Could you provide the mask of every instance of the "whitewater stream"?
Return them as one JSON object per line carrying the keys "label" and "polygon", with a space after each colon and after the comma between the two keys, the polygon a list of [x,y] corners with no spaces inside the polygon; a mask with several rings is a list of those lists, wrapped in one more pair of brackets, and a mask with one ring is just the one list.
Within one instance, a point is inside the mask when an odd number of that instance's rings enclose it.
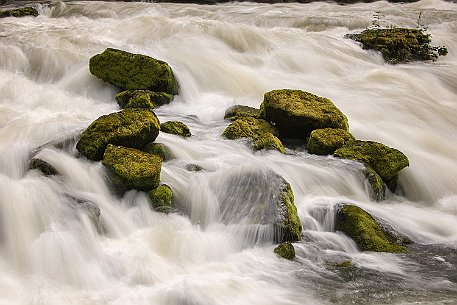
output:
{"label": "whitewater stream", "polygon": [[[31,3],[41,13],[37,18],[0,18],[0,305],[24,304],[37,305],[122,305],[163,305],[422,304],[457,304],[457,3],[425,0],[407,5],[382,2],[339,5],[334,3],[284,4],[229,3],[211,6],[203,5],[81,1]],[[114,99],[119,90],[89,74],[89,58],[109,47],[144,54],[169,62],[180,84],[180,92],[171,103],[154,110],[161,122],[178,119],[190,127],[193,137],[186,139],[161,132],[156,141],[171,147],[177,159],[163,163],[161,181],[171,187],[180,210],[167,214],[152,211],[144,192],[130,191],[121,196],[112,192],[103,164],[82,158],[74,148],[79,135],[96,117],[120,110]],[[226,108],[236,104],[259,107],[265,92],[285,88],[301,89],[330,99],[348,118],[351,133],[358,139],[378,141],[405,152],[411,165],[399,173],[400,190],[380,202],[373,201],[364,177],[353,162],[308,154],[302,145],[283,154],[275,151],[252,151],[246,140],[226,140],[220,136],[230,121],[223,119]],[[261,195],[272,170],[290,182],[303,226],[302,241],[294,244],[297,257],[292,262],[276,256],[271,232],[259,226],[236,223],[237,213],[221,209],[220,202],[228,199],[235,208],[246,200],[246,193]],[[379,21],[385,26],[417,27],[419,22],[432,36],[432,45],[445,45],[450,52],[436,61],[392,65],[385,63],[379,53],[365,50],[343,35],[369,28],[377,11],[382,15]],[[358,205],[414,241],[406,254],[360,252],[352,240],[334,229],[335,207],[343,202]],[[35,155],[53,165],[60,175],[48,176],[29,168],[30,158]],[[101,227],[96,227],[85,209],[76,208],[74,199],[99,206]],[[185,169],[188,164],[200,165],[204,170],[196,172]],[[335,265],[350,259],[352,266],[344,268]]]}

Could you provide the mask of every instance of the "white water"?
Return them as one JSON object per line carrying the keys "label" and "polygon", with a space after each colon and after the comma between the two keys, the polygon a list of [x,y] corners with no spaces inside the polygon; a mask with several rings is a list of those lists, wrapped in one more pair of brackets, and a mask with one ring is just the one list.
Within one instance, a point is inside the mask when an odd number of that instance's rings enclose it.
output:
{"label": "white water", "polygon": [[[375,3],[340,6],[330,3],[264,5],[245,3],[206,6],[173,4],[88,2],[56,2],[53,7],[37,5],[42,15],[36,18],[0,18],[0,304],[328,304],[455,304],[457,300],[457,158],[457,4],[434,0],[408,4]],[[163,163],[162,180],[173,188],[175,199],[187,213],[163,215],[150,210],[144,193],[131,191],[120,198],[111,193],[102,165],[79,158],[72,142],[63,149],[44,148],[38,156],[53,165],[61,175],[48,177],[28,169],[31,151],[51,141],[73,138],[98,116],[119,110],[114,100],[116,89],[89,74],[88,59],[110,46],[163,59],[173,67],[182,90],[172,103],[155,111],[161,121],[179,119],[188,125],[194,135],[188,140],[162,133],[157,140],[171,147],[178,159]],[[228,141],[219,136],[229,123],[222,118],[226,108],[237,103],[258,107],[265,92],[280,88],[298,88],[329,98],[348,116],[351,133],[359,139],[376,140],[401,150],[409,157],[410,166],[399,174],[404,195],[392,195],[381,203],[371,201],[362,175],[353,169],[355,164],[307,154],[304,149],[285,155],[274,152],[252,152],[244,141]],[[267,169],[277,172],[291,184],[304,229],[304,242],[294,244],[298,256],[294,263],[276,257],[268,230],[222,222],[217,198],[225,189],[224,182],[241,173]],[[378,54],[362,50],[355,42],[342,38],[347,33],[359,32],[370,25],[374,11],[382,11],[386,23],[414,28],[420,11],[434,45],[447,45],[449,54],[435,62],[390,66]],[[421,246],[405,255],[360,253],[350,239],[333,230],[334,205],[343,202],[352,202],[383,219]],[[73,208],[68,195],[98,204],[105,232],[98,232],[84,211]],[[350,258],[355,266],[346,271],[331,265]],[[190,163],[201,165],[207,171],[190,173],[184,167]]]}

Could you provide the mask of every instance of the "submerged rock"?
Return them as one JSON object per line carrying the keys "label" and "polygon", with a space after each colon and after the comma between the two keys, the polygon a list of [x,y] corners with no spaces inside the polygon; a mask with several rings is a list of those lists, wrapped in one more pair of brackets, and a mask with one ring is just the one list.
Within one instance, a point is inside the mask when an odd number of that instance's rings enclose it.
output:
{"label": "submerged rock", "polygon": [[348,122],[346,116],[328,99],[306,92],[299,90],[283,89],[281,90],[275,90],[265,93],[263,101],[260,108],[262,117],[269,121],[273,122],[280,132],[281,137],[301,139],[305,139],[313,130],[325,128],[338,128],[348,130]]}
{"label": "submerged rock", "polygon": [[104,228],[100,218],[101,216],[101,211],[98,205],[92,201],[76,197],[75,195],[65,194],[65,197],[69,200],[70,206],[76,210],[76,211],[80,211],[84,212],[100,234],[104,231]]}
{"label": "submerged rock", "polygon": [[0,18],[11,17],[20,17],[33,16],[35,17],[39,15],[38,11],[34,8],[30,7],[23,7],[25,8],[20,8],[8,10],[0,10]]}
{"label": "submerged rock", "polygon": [[89,159],[96,161],[101,160],[106,147],[109,144],[118,145],[135,148],[140,148],[150,142],[154,141],[158,135],[160,128],[159,122],[156,116],[152,111],[145,109],[126,109],[122,111],[102,116],[89,125],[87,129],[82,133],[81,137],[76,146],[77,150],[83,155]]}
{"label": "submerged rock", "polygon": [[240,117],[244,116],[248,116],[256,118],[260,118],[260,109],[257,109],[249,106],[239,105],[235,105],[230,107],[226,110],[224,117],[224,119],[229,119],[234,120]]}
{"label": "submerged rock", "polygon": [[385,60],[393,64],[410,61],[423,60],[435,60],[438,56],[447,54],[447,49],[444,47],[433,47],[429,45],[431,41],[429,34],[425,34],[419,29],[397,28],[389,28],[387,29],[368,29],[358,34],[351,34],[344,36],[346,37],[362,43],[363,49],[373,49],[380,52]]}
{"label": "submerged rock", "polygon": [[279,245],[274,249],[274,253],[275,253],[281,257],[282,257],[288,260],[293,260],[295,257],[295,250],[293,246],[290,242],[284,242],[286,243],[282,243]]}
{"label": "submerged rock", "polygon": [[334,154],[335,150],[341,147],[347,142],[355,140],[355,138],[347,131],[343,129],[331,128],[326,128],[324,129],[317,129],[312,131],[308,140],[307,145],[307,149],[309,153],[314,154],[321,155],[325,155]]}
{"label": "submerged rock", "polygon": [[263,134],[258,138],[254,144],[254,149],[257,150],[267,149],[268,150],[276,150],[284,154],[285,150],[285,149],[282,143],[276,136],[271,133],[268,132]]}
{"label": "submerged rock", "polygon": [[153,109],[165,104],[169,104],[173,100],[174,96],[170,94],[163,92],[155,92],[147,90],[126,90],[116,95],[115,99],[118,104],[121,108],[144,108]]}
{"label": "submerged rock", "polygon": [[164,184],[159,186],[153,190],[152,190],[147,193],[149,200],[150,204],[154,210],[158,211],[159,212],[167,212],[171,210],[172,204],[172,198],[173,194],[171,188],[167,185]]}
{"label": "submerged rock", "polygon": [[199,165],[195,164],[191,163],[193,164],[187,164],[185,167],[186,170],[188,171],[197,172],[202,171],[205,169]]}
{"label": "submerged rock", "polygon": [[261,136],[266,133],[270,133],[275,136],[279,136],[277,129],[272,125],[268,122],[262,119],[257,119],[253,117],[246,116],[244,117],[239,117],[227,127],[224,131],[222,135],[228,139],[232,139],[249,138],[256,140]]}
{"label": "submerged rock", "polygon": [[149,90],[159,92],[165,92],[174,95],[178,93],[178,85],[171,68],[167,63],[142,54],[134,54],[120,50],[109,48],[103,52],[92,57],[89,63],[89,69],[92,74],[103,80],[126,90]]}
{"label": "submerged rock", "polygon": [[359,207],[352,205],[343,205],[338,210],[336,218],[336,229],[343,232],[353,239],[362,251],[389,252],[404,252],[407,250],[404,246],[397,243],[396,238],[383,229],[375,220],[371,215]]}
{"label": "submerged rock", "polygon": [[162,132],[178,135],[185,138],[186,137],[190,137],[191,135],[190,129],[183,123],[179,121],[167,121],[169,122],[162,123],[160,126]]}
{"label": "submerged rock", "polygon": [[136,189],[144,191],[149,191],[158,187],[159,185],[162,160],[158,155],[151,154],[132,148],[117,146],[109,144],[106,149],[103,159],[103,163],[108,169],[112,175],[112,181],[119,189],[124,191],[132,189]]}
{"label": "submerged rock", "polygon": [[161,157],[163,161],[167,161],[171,160],[175,158],[173,151],[167,146],[166,145],[161,143],[152,142],[150,143],[149,143],[141,149],[143,151],[148,153],[155,154]]}
{"label": "submerged rock", "polygon": [[57,170],[51,165],[47,162],[41,159],[37,158],[32,158],[30,164],[30,168],[32,169],[36,169],[40,171],[45,175],[47,176],[54,175],[58,174]]}
{"label": "submerged rock", "polygon": [[385,185],[382,179],[373,169],[368,166],[365,166],[365,170],[363,172],[370,186],[373,193],[372,199],[379,201],[383,200],[385,195],[385,191],[386,191]]}

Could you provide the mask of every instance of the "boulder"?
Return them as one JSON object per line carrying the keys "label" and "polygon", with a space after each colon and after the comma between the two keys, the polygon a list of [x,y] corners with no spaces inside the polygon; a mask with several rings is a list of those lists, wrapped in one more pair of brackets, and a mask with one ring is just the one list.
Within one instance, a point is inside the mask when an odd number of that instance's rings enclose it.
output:
{"label": "boulder", "polygon": [[177,95],[179,87],[171,68],[167,63],[142,54],[134,54],[120,50],[109,48],[103,52],[92,57],[89,62],[89,70],[95,76],[103,80],[126,90],[147,90],[159,92],[165,92],[170,94]]}
{"label": "boulder", "polygon": [[171,160],[175,158],[173,151],[167,146],[166,145],[161,143],[152,142],[150,143],[149,143],[141,149],[143,151],[148,153],[155,154],[161,157],[163,161],[167,161]]}
{"label": "boulder", "polygon": [[235,105],[228,108],[225,113],[224,118],[225,119],[235,120],[236,119],[243,116],[248,116],[256,118],[260,118],[260,110],[249,106],[239,105]]}
{"label": "boulder", "polygon": [[336,218],[336,229],[343,232],[354,240],[358,246],[363,251],[388,252],[404,252],[408,249],[404,246],[396,242],[396,238],[383,229],[369,213],[354,205],[343,205],[339,207]]}
{"label": "boulder", "polygon": [[160,157],[154,154],[150,154],[136,149],[113,145],[109,144],[106,149],[103,159],[103,165],[105,165],[110,172],[113,184],[123,191],[134,189],[145,191],[149,191],[158,187],[159,186],[162,161]]}
{"label": "boulder", "polygon": [[191,135],[190,129],[183,123],[179,121],[167,121],[169,122],[162,123],[160,126],[161,131],[167,133],[178,135],[182,137],[190,137]]}
{"label": "boulder", "polygon": [[163,92],[155,92],[147,90],[126,90],[116,95],[115,99],[121,108],[144,108],[153,109],[165,104],[169,104],[173,100],[174,96],[170,94]]}
{"label": "boulder", "polygon": [[118,145],[135,148],[140,148],[150,142],[154,141],[158,135],[160,128],[159,122],[155,114],[151,111],[147,109],[126,109],[119,112],[109,114],[100,117],[90,124],[86,130],[81,135],[81,137],[76,146],[77,150],[83,155],[92,160],[97,161],[102,159],[106,146],[110,144]]}
{"label": "boulder", "polygon": [[33,16],[35,17],[39,15],[38,11],[34,8],[30,7],[23,7],[25,8],[20,8],[8,10],[0,10],[0,18],[11,17],[20,17]]}
{"label": "boulder", "polygon": [[279,136],[277,129],[272,125],[268,122],[262,119],[258,119],[248,116],[240,117],[230,124],[224,131],[222,135],[227,138],[231,139],[250,138],[256,140],[262,135],[266,133],[270,133],[276,136]]}
{"label": "boulder", "polygon": [[293,245],[289,242],[284,242],[286,243],[282,243],[279,245],[274,249],[274,253],[275,253],[281,257],[282,257],[288,260],[293,260],[295,257],[295,250]]}
{"label": "boulder", "polygon": [[307,145],[307,149],[309,153],[319,155],[325,155],[334,154],[335,150],[341,147],[347,142],[355,140],[355,138],[347,131],[343,129],[331,128],[326,128],[322,129],[316,129],[312,131],[308,140]]}
{"label": "boulder", "polygon": [[173,194],[171,188],[167,185],[164,184],[159,186],[153,190],[152,190],[147,193],[151,207],[155,210],[159,212],[168,212],[171,210],[172,204],[172,198]]}
{"label": "boulder", "polygon": [[260,108],[261,116],[267,120],[273,122],[280,132],[281,137],[300,139],[305,139],[314,129],[333,128],[338,128],[348,130],[348,122],[346,117],[329,99],[317,96],[313,94],[299,90],[284,89],[280,90],[275,90],[265,93],[263,101]]}
{"label": "boulder", "polygon": [[377,142],[356,140],[345,144],[345,145],[335,151],[334,155],[335,157],[359,161],[373,169],[391,189],[393,191],[395,190],[397,173],[402,169],[409,166],[409,160],[403,153],[398,150]]}
{"label": "boulder", "polygon": [[419,29],[397,28],[392,28],[382,29],[368,29],[358,34],[351,34],[344,36],[361,43],[364,49],[372,49],[380,52],[385,60],[393,64],[411,61],[424,60],[433,60],[442,55],[446,55],[448,51],[447,51],[446,47],[433,47],[429,45],[431,41],[429,34],[425,34]]}
{"label": "boulder", "polygon": [[38,158],[32,158],[30,164],[30,168],[32,169],[36,169],[40,171],[45,175],[47,176],[54,175],[58,174],[57,170],[51,165],[47,162]]}
{"label": "boulder", "polygon": [[258,137],[254,144],[254,149],[257,150],[267,149],[268,150],[276,150],[284,154],[285,150],[285,149],[282,143],[276,136],[269,132],[267,132]]}

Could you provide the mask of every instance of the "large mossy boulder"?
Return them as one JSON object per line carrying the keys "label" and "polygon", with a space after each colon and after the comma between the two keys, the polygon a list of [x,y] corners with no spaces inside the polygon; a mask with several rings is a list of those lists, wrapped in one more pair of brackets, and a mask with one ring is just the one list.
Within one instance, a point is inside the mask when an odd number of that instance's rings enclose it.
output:
{"label": "large mossy boulder", "polygon": [[168,212],[171,210],[172,206],[172,201],[173,193],[171,189],[168,185],[164,184],[159,186],[153,190],[152,190],[147,193],[149,201],[150,204],[153,209],[159,212]]}
{"label": "large mossy boulder", "polygon": [[38,11],[34,8],[30,7],[23,7],[25,8],[20,8],[8,10],[0,10],[0,18],[11,17],[20,17],[33,16],[35,17],[39,15]]}
{"label": "large mossy boulder", "polygon": [[144,146],[141,150],[148,153],[155,154],[161,157],[163,161],[167,161],[171,160],[175,158],[175,156],[173,152],[169,147],[162,143],[151,142]]}
{"label": "large mossy boulder", "polygon": [[165,104],[169,104],[173,100],[174,96],[170,94],[163,92],[155,92],[147,90],[126,90],[116,95],[115,99],[121,108],[144,108],[153,109]]}
{"label": "large mossy boulder", "polygon": [[126,191],[131,189],[135,189],[143,191],[149,191],[158,187],[160,182],[160,176],[162,160],[159,156],[141,151],[137,149],[113,145],[109,144],[106,149],[103,158],[103,163],[108,169],[111,175],[111,178],[114,185],[122,191]]}
{"label": "large mossy boulder", "polygon": [[348,122],[346,117],[329,99],[317,96],[313,94],[299,90],[283,89],[279,90],[275,90],[265,93],[263,101],[260,108],[262,117],[269,121],[273,122],[280,132],[281,137],[300,139],[305,139],[314,129],[331,128],[338,128],[348,130]]}
{"label": "large mossy boulder", "polygon": [[103,80],[126,90],[147,90],[159,92],[163,92],[176,95],[179,87],[171,68],[167,63],[145,55],[135,54],[120,50],[109,48],[103,52],[92,57],[89,63],[89,69],[92,74]]}
{"label": "large mossy boulder", "polygon": [[438,56],[447,54],[447,49],[444,47],[433,47],[429,45],[431,41],[429,34],[424,34],[421,29],[393,28],[382,29],[368,29],[358,34],[350,34],[345,36],[361,43],[364,49],[372,49],[380,52],[385,60],[393,64],[411,61],[424,60],[435,60]]}
{"label": "large mossy boulder", "polygon": [[335,157],[359,161],[373,169],[389,187],[394,192],[396,185],[397,173],[402,169],[409,166],[409,160],[403,153],[398,150],[377,142],[356,140],[347,143],[343,146],[335,151],[334,155]]}
{"label": "large mossy boulder", "polygon": [[324,129],[317,129],[312,131],[308,140],[307,145],[307,149],[309,153],[314,154],[321,155],[325,155],[334,154],[335,150],[343,146],[347,142],[355,140],[355,138],[347,131],[343,129],[331,128],[326,128]]}
{"label": "large mossy boulder", "polygon": [[256,108],[248,106],[242,105],[235,105],[230,107],[226,110],[226,111],[224,115],[224,119],[236,120],[238,118],[244,116],[248,116],[256,118],[260,118],[260,110]]}
{"label": "large mossy boulder", "polygon": [[293,245],[289,242],[284,242],[286,243],[282,243],[279,245],[274,249],[274,253],[275,253],[281,257],[282,257],[288,260],[293,260],[295,257],[295,250]]}
{"label": "large mossy boulder", "polygon": [[354,240],[358,246],[363,251],[388,252],[406,252],[406,247],[398,243],[397,242],[396,238],[382,228],[371,215],[359,207],[352,205],[343,205],[339,207],[336,218],[336,229],[343,232]]}
{"label": "large mossy boulder", "polygon": [[[255,228],[265,230],[270,233],[267,238],[272,238],[274,242],[281,243],[287,241],[297,241],[301,239],[301,235],[302,225],[298,215],[296,207],[294,203],[294,196],[291,187],[284,178],[272,171],[267,169],[250,168],[241,167],[225,173],[223,179],[218,180],[218,188],[214,191],[219,202],[222,221],[227,224],[242,224]],[[260,234],[257,230],[255,233],[246,233],[249,234]]]}
{"label": "large mossy boulder", "polygon": [[186,138],[187,137],[191,137],[191,132],[188,126],[183,123],[179,121],[170,121],[163,123],[160,125],[161,131],[166,133],[173,134]]}
{"label": "large mossy boulder", "polygon": [[83,155],[92,160],[97,161],[102,159],[105,149],[108,144],[118,145],[135,148],[140,148],[150,142],[154,141],[158,135],[160,128],[159,122],[155,114],[151,111],[147,109],[126,109],[119,112],[109,114],[100,117],[90,124],[86,130],[81,135],[81,137],[76,146],[77,150]]}
{"label": "large mossy boulder", "polygon": [[247,116],[243,116],[238,118],[233,122],[224,130],[222,135],[228,139],[232,139],[249,138],[256,140],[261,136],[266,133],[270,133],[276,136],[280,135],[275,127],[265,120]]}
{"label": "large mossy boulder", "polygon": [[271,133],[267,132],[258,137],[254,144],[254,149],[257,150],[264,150],[262,149],[271,150],[276,150],[284,154],[285,150],[285,149],[282,143],[276,136]]}

